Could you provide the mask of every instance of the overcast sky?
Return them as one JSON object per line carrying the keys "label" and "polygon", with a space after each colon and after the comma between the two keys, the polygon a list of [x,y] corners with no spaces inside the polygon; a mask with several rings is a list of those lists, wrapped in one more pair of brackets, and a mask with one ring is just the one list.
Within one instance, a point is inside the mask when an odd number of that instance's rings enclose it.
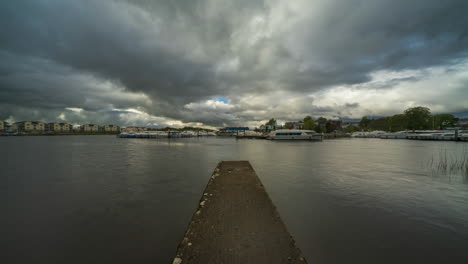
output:
{"label": "overcast sky", "polygon": [[468,0],[264,0],[221,0],[123,1],[26,0],[22,1],[0,1],[0,118],[11,122],[25,120],[62,121],[74,123],[111,123],[123,126],[135,125],[146,126],[214,126],[237,125],[257,126],[272,117],[282,121],[301,119],[305,116],[336,118],[360,118],[365,115],[381,116],[399,113],[409,107],[421,105],[429,107],[433,113],[449,112],[465,117],[468,111]]}

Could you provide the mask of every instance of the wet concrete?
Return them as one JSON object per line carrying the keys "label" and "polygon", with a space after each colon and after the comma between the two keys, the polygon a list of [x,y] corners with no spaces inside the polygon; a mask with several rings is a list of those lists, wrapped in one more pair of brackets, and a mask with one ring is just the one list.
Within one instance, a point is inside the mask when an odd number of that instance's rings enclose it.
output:
{"label": "wet concrete", "polygon": [[178,248],[173,264],[188,263],[254,263],[259,264],[266,263],[270,264],[279,263],[307,263],[281,219],[276,209],[251,165],[248,161],[224,161],[219,163],[210,179],[186,232]]}

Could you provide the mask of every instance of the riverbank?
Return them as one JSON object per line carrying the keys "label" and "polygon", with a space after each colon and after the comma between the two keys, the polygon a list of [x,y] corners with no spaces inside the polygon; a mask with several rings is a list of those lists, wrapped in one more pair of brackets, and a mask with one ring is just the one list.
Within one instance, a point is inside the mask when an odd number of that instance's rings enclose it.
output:
{"label": "riverbank", "polygon": [[89,135],[118,135],[118,133],[106,132],[97,132],[93,133],[89,132],[74,132],[72,133],[0,133],[0,136],[70,136]]}

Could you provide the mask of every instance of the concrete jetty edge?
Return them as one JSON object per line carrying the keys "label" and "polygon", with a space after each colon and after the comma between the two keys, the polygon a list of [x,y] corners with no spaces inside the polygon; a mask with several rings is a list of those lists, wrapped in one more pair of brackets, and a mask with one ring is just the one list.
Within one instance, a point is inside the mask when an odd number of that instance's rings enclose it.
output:
{"label": "concrete jetty edge", "polygon": [[211,176],[185,233],[177,249],[173,264],[224,263],[254,263],[258,264],[291,263],[307,263],[303,255],[290,234],[252,166],[248,161],[223,161],[218,164]]}

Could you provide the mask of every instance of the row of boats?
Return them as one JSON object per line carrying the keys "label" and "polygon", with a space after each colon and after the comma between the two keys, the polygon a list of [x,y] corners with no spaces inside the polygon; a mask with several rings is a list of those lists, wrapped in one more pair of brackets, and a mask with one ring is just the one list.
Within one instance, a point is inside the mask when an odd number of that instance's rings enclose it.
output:
{"label": "row of boats", "polygon": [[197,131],[142,131],[138,132],[125,132],[118,135],[117,136],[117,137],[122,138],[185,138],[200,137],[211,136],[215,136],[217,135],[213,132]]}
{"label": "row of boats", "polygon": [[272,140],[303,140],[322,141],[323,139],[323,134],[310,130],[300,130],[284,129],[280,129],[282,130],[277,130],[270,132],[270,134],[265,138]]}
{"label": "row of boats", "polygon": [[[246,134],[245,132],[243,136],[250,137],[255,137],[268,139],[273,140],[323,140],[323,135],[314,131],[308,130],[294,130],[285,129],[273,131],[266,135],[259,133],[255,134],[251,133]],[[216,136],[215,132],[193,131],[142,131],[138,132],[125,132],[116,136],[122,138],[188,138],[195,137],[212,136]]]}
{"label": "row of boats", "polygon": [[468,130],[417,130],[415,131],[402,131],[391,133],[383,131],[361,132],[356,132],[352,133],[351,137],[360,138],[370,138],[393,139],[406,139],[429,140],[435,140],[458,141],[468,141]]}
{"label": "row of boats", "polygon": [[315,132],[316,131],[306,130],[283,129],[272,131],[268,133],[257,132],[255,131],[247,131],[239,132],[236,136],[236,138],[240,139],[244,138],[255,139],[284,140],[306,140],[319,141],[323,140],[323,134]]}
{"label": "row of boats", "polygon": [[[468,130],[420,130],[416,131],[402,131],[391,133],[383,131],[361,132],[356,132],[351,134],[351,137],[358,138],[370,138],[393,139],[406,139],[429,140],[465,141],[468,141]],[[260,138],[272,140],[306,140],[319,141],[323,140],[324,135],[310,130],[302,130],[282,129],[273,131],[266,135],[258,132],[252,133],[242,133],[237,137],[244,138]],[[212,132],[198,131],[142,131],[138,132],[125,132],[118,135],[121,138],[188,138],[197,137],[216,136],[216,133]]]}

